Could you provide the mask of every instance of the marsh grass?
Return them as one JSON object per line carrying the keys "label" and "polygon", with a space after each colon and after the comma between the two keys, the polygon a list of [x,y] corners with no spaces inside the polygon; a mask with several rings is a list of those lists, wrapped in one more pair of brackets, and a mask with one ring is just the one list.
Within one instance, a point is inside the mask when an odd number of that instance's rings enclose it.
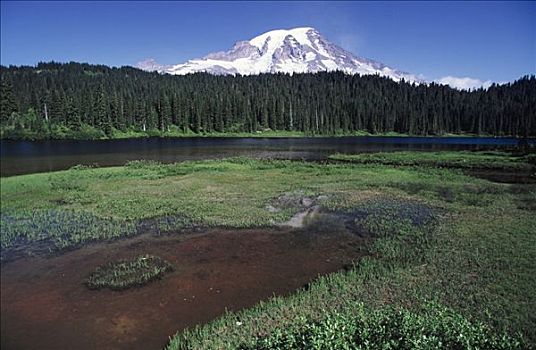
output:
{"label": "marsh grass", "polygon": [[136,234],[136,227],[132,222],[98,217],[90,213],[53,209],[45,210],[3,211],[0,215],[0,225],[2,229],[1,246],[3,251],[8,249],[18,244],[27,244],[31,242],[47,241],[51,243],[49,249],[54,250],[60,250],[76,246],[89,241],[100,241]]}
{"label": "marsh grass", "polygon": [[187,218],[179,216],[169,216],[139,220],[122,220],[114,218],[102,218],[89,213],[58,209],[49,209],[47,210],[21,211],[8,211],[0,213],[0,224],[2,228],[1,245],[2,251],[1,260],[6,261],[25,256],[50,255],[79,247],[89,242],[108,241],[143,233],[160,234],[167,234],[173,232],[198,229],[202,228]]}
{"label": "marsh grass", "polygon": [[[220,349],[351,348],[433,349],[438,348],[471,349],[528,349],[535,343],[534,323],[531,312],[536,305],[532,292],[535,282],[531,270],[535,268],[536,246],[534,235],[535,222],[527,212],[512,210],[511,204],[505,203],[501,206],[471,209],[462,204],[463,208],[452,213],[431,209],[433,215],[400,215],[396,203],[386,205],[386,200],[364,202],[359,209],[368,213],[356,223],[376,233],[377,237],[369,248],[370,256],[363,258],[349,271],[335,273],[321,278],[289,297],[277,297],[244,311],[228,314],[209,324],[179,333],[169,341],[168,349]],[[410,201],[420,211],[423,204]],[[380,212],[385,219],[374,220]]]}
{"label": "marsh grass", "polygon": [[159,279],[166,273],[173,270],[172,265],[166,261],[156,256],[148,255],[142,255],[130,260],[122,260],[115,262],[111,262],[97,268],[84,282],[88,288],[97,290],[107,288],[114,290],[122,290],[134,287],[142,286],[154,280]]}
{"label": "marsh grass", "polygon": [[377,164],[399,166],[423,166],[441,168],[478,169],[509,170],[513,171],[518,170],[530,171],[533,167],[533,161],[534,155],[522,156],[512,156],[511,154],[498,152],[421,152],[417,158],[415,152],[403,151],[395,152],[351,154],[333,154],[328,159],[359,164]]}
{"label": "marsh grass", "polygon": [[513,185],[509,187],[509,192],[515,195],[517,207],[521,209],[532,211],[536,211],[536,186]]}
{"label": "marsh grass", "polygon": [[[322,277],[291,296],[273,298],[247,310],[227,314],[208,324],[181,332],[170,340],[168,349],[230,349],[255,345],[279,331],[290,329],[289,333],[300,335],[301,330],[293,327],[300,319],[324,332],[326,318],[342,314],[344,322],[352,322],[358,303],[363,303],[367,314],[390,306],[433,324],[434,314],[428,306],[430,301],[441,305],[475,325],[482,323],[502,339],[505,331],[515,341],[517,332],[521,332],[527,347],[536,344],[536,325],[533,313],[536,308],[534,272],[536,268],[536,221],[534,215],[536,185],[499,184],[465,175],[460,168],[437,168],[430,159],[430,165],[418,162],[429,153],[405,152],[403,157],[410,166],[394,166],[384,161],[367,163],[339,162],[324,164],[274,160],[234,159],[163,164],[152,162],[133,162],[124,167],[106,168],[82,168],[53,173],[18,176],[1,179],[2,225],[2,250],[24,239],[31,243],[62,236],[66,246],[93,239],[102,240],[139,232],[139,224],[153,219],[161,232],[198,226],[231,228],[269,226],[287,220],[299,210],[299,205],[291,205],[277,212],[267,211],[267,205],[288,194],[298,194],[312,198],[324,197],[320,204],[327,210],[354,215],[353,228],[370,231],[375,237],[368,248],[370,255],[358,261],[351,270]],[[524,169],[530,165],[520,157],[462,152],[436,153],[431,156],[442,166],[458,162],[456,156],[478,167]],[[67,230],[59,222],[72,220],[79,213],[87,219],[88,232],[77,231],[77,223]],[[103,234],[90,226],[99,227],[99,220],[114,224]],[[370,332],[377,326],[371,322]],[[70,232],[78,232],[73,239]]]}

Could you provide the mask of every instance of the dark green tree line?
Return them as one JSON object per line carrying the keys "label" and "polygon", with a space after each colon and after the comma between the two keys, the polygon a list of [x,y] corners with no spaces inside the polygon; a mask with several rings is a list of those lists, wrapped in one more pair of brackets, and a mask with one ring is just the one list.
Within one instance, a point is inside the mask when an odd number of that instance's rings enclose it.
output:
{"label": "dark green tree line", "polygon": [[201,73],[184,76],[174,76],[145,72],[131,67],[111,68],[106,66],[74,63],[39,63],[36,67],[1,67],[1,106],[0,113],[2,128],[23,128],[39,133],[52,126],[76,130],[90,126],[111,137],[113,130],[158,130],[164,132],[174,127],[186,132],[202,133],[221,132],[254,132],[265,129],[295,131],[323,135],[347,133],[363,130],[373,133],[396,132],[417,135],[440,135],[446,133],[468,133],[497,135],[536,136],[536,77],[526,76],[513,83],[470,91],[461,91],[433,83],[417,85],[376,76],[351,76],[339,72],[308,74],[264,74],[253,76],[217,76]]}

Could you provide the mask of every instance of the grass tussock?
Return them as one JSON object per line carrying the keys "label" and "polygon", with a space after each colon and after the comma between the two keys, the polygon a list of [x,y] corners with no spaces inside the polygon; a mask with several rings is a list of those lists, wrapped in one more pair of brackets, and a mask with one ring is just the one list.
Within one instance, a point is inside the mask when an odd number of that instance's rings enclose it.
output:
{"label": "grass tussock", "polygon": [[142,255],[130,260],[121,260],[116,262],[112,262],[97,268],[84,282],[88,288],[97,290],[107,288],[114,290],[122,290],[134,287],[142,286],[154,280],[161,278],[165,273],[173,270],[172,265],[166,261],[156,256],[146,255]]}

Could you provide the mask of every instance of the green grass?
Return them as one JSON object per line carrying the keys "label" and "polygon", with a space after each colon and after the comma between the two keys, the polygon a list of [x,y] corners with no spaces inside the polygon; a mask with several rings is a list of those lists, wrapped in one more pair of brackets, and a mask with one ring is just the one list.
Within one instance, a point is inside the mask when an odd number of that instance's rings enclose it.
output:
{"label": "green grass", "polygon": [[[149,222],[162,232],[198,226],[246,227],[271,225],[289,219],[299,208],[291,206],[275,212],[266,208],[284,198],[294,198],[295,194],[322,199],[317,203],[330,210],[365,213],[355,224],[372,233],[375,238],[369,247],[370,255],[356,263],[353,269],[319,278],[306,289],[287,297],[277,297],[244,311],[227,314],[208,324],[182,332],[171,339],[169,349],[197,348],[202,349],[245,348],[297,337],[308,342],[329,333],[331,323],[348,324],[350,335],[366,321],[371,332],[380,324],[390,325],[409,318],[404,339],[415,341],[421,325],[434,339],[422,346],[453,341],[453,333],[464,329],[474,348],[498,348],[518,345],[517,331],[523,335],[525,346],[536,345],[536,299],[533,292],[536,288],[536,219],[534,214],[536,199],[536,185],[516,185],[500,184],[464,175],[461,168],[434,168],[433,163],[419,164],[425,153],[404,153],[404,161],[415,161],[411,166],[397,167],[380,162],[362,163],[340,162],[329,164],[239,158],[215,161],[198,161],[164,165],[153,162],[132,162],[123,167],[97,169],[82,167],[55,173],[26,175],[0,179],[2,212],[8,219],[2,221],[2,249],[9,249],[19,236],[34,243],[46,238],[46,231],[34,236],[27,228],[36,221],[30,213],[62,213],[66,218],[89,217],[104,221],[137,226]],[[529,165],[522,159],[500,154],[466,153],[433,153],[436,162],[456,162],[457,157],[478,165],[492,163],[491,170],[498,165],[521,169]],[[380,339],[392,341],[388,328]],[[486,346],[479,343],[483,338],[498,346]],[[106,238],[88,233],[87,240]],[[4,236],[6,227],[12,233]]]}
{"label": "green grass", "polygon": [[5,249],[15,245],[38,241],[45,241],[50,243],[50,249],[62,249],[79,245],[84,242],[98,240],[106,240],[134,234],[136,230],[136,226],[133,222],[107,218],[97,217],[89,213],[64,210],[44,209],[40,210],[11,212],[3,210],[0,216],[0,223],[2,230],[1,248]]}
{"label": "green grass", "polygon": [[[145,131],[139,130],[128,130],[124,131],[118,130],[114,130],[113,135],[109,138],[116,139],[150,137],[268,137],[272,138],[285,137],[311,137],[315,136],[322,137],[327,137],[331,136],[336,137],[352,136],[403,137],[410,137],[415,135],[392,132],[378,133],[374,134],[364,130],[352,132],[346,132],[340,131],[333,134],[326,135],[310,133],[299,131],[275,130],[268,129],[264,130],[260,130],[253,132],[216,132],[218,131],[194,133],[190,130],[184,131],[174,126],[168,130],[162,131],[157,129],[153,129]],[[430,137],[438,136],[449,137],[477,137],[480,135],[454,134],[446,134],[442,135],[430,135]]]}
{"label": "green grass", "polygon": [[335,154],[330,156],[329,159],[333,160],[353,163],[358,164],[377,164],[399,166],[424,166],[440,168],[481,169],[510,170],[514,171],[518,170],[529,171],[534,167],[526,161],[533,159],[533,156],[513,156],[500,152],[421,152],[417,158],[414,152],[402,152],[369,153],[355,154]]}
{"label": "green grass", "polygon": [[519,336],[511,337],[504,333],[497,334],[482,322],[472,322],[454,311],[436,303],[429,303],[426,307],[427,313],[416,313],[404,308],[385,307],[374,309],[366,308],[363,303],[356,302],[343,312],[328,313],[326,317],[318,321],[312,322],[300,317],[290,328],[278,328],[265,337],[259,337],[255,343],[241,346],[242,349],[257,349],[261,350],[280,349],[408,349],[523,349],[524,343]]}
{"label": "green grass", "polygon": [[34,130],[14,128],[6,125],[0,127],[0,139],[23,140],[34,140],[55,139],[66,140],[64,139],[73,140],[93,140],[106,138],[105,133],[101,130],[84,123],[78,129],[72,129],[66,126],[59,124],[53,124],[42,130],[36,131]]}
{"label": "green grass", "polygon": [[101,289],[108,288],[114,290],[122,290],[134,287],[142,286],[156,279],[160,278],[167,272],[171,271],[173,268],[168,262],[158,257],[149,255],[142,255],[130,260],[122,260],[106,264],[97,268],[84,282],[89,289]]}
{"label": "green grass", "polygon": [[154,137],[239,137],[268,137],[272,138],[285,137],[343,137],[347,136],[394,137],[490,137],[494,135],[460,134],[424,135],[412,135],[395,132],[371,133],[365,130],[361,130],[350,132],[346,132],[339,130],[331,134],[315,134],[311,132],[266,129],[253,132],[244,132],[234,131],[218,132],[216,131],[196,133],[188,129],[186,131],[172,124],[167,130],[153,129],[144,130],[133,128],[128,128],[124,130],[112,128],[111,135],[106,135],[104,131],[86,124],[84,124],[76,129],[72,129],[64,125],[58,124],[54,124],[45,130],[38,131],[34,131],[26,129],[15,129],[10,126],[3,126],[0,130],[0,139],[25,140],[61,139],[80,140],[117,139],[124,139]]}
{"label": "green grass", "polygon": [[[532,271],[536,268],[536,221],[530,211],[520,210],[511,198],[482,206],[475,206],[457,202],[444,205],[448,209],[434,227],[419,228],[392,218],[393,210],[372,211],[371,219],[377,214],[385,218],[381,221],[364,219],[367,228],[376,232],[392,233],[396,235],[380,235],[373,243],[370,256],[360,261],[351,271],[336,273],[319,279],[307,289],[285,298],[274,298],[251,309],[236,313],[231,313],[205,326],[192,329],[176,335],[170,342],[168,349],[182,349],[253,348],[266,342],[280,345],[278,338],[304,338],[300,327],[318,327],[321,334],[330,330],[325,319],[342,314],[346,327],[352,322],[361,325],[363,315],[357,303],[366,305],[366,312],[383,314],[384,307],[393,307],[409,317],[425,323],[422,327],[405,332],[404,339],[415,340],[417,336],[431,332],[437,341],[448,342],[452,340],[444,330],[435,329],[434,325],[445,325],[444,320],[432,318],[437,305],[454,318],[448,327],[448,332],[457,332],[467,338],[462,348],[489,349],[530,347],[536,342],[535,321],[532,311],[536,306],[536,299],[532,291],[536,284]],[[382,325],[386,334],[379,340],[387,348],[399,348],[392,345],[399,337],[388,332],[387,327],[399,317],[388,313]],[[372,322],[359,332],[378,332],[377,323]],[[344,343],[346,347],[360,348],[361,343],[355,344],[350,341]],[[433,342],[427,347],[414,344],[408,348],[436,348]],[[522,333],[526,340],[520,343],[517,332]],[[410,328],[416,325],[410,320]],[[315,348],[331,348],[327,345]],[[347,327],[338,331],[347,332]],[[309,336],[303,341],[310,342]]]}

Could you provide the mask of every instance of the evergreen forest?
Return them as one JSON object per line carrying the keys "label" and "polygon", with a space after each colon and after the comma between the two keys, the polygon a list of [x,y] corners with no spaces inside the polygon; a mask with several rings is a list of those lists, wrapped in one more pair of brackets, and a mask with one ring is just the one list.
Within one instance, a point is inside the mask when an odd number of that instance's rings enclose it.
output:
{"label": "evergreen forest", "polygon": [[1,66],[1,136],[5,139],[82,138],[112,138],[119,133],[144,132],[148,135],[184,134],[253,133],[272,131],[291,131],[311,135],[351,135],[363,131],[373,134],[398,133],[412,135],[472,134],[477,135],[536,137],[536,76],[525,76],[514,82],[470,91],[462,91],[438,84],[415,84],[399,82],[375,75],[349,75],[339,72],[309,74],[264,74],[253,76],[218,76],[202,73],[179,76],[144,71],[131,67],[118,68],[101,65],[50,62],[29,66]]}

